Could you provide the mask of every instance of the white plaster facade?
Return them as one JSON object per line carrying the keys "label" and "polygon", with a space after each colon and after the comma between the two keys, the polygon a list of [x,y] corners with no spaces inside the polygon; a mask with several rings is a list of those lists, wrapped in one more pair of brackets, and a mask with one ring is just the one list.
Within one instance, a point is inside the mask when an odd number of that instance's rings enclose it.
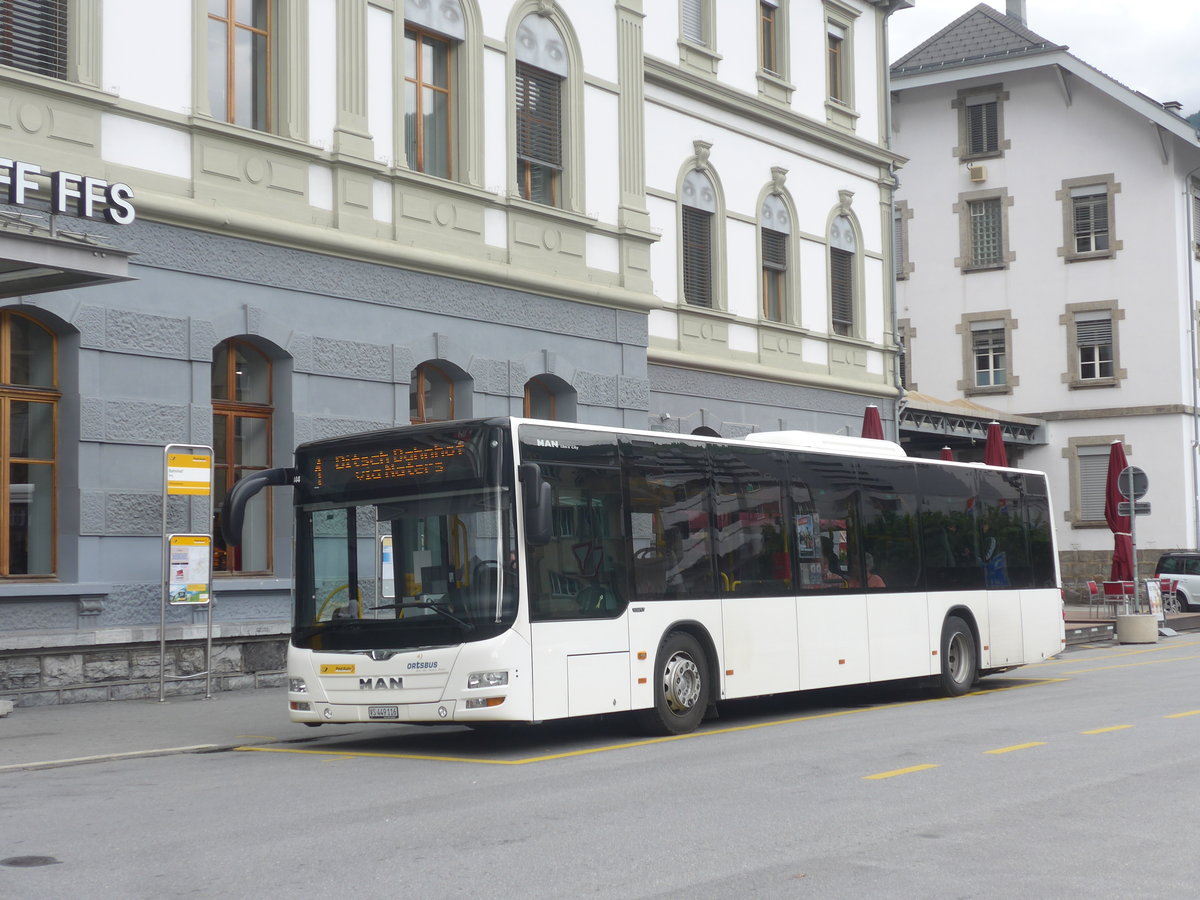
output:
{"label": "white plaster facade", "polygon": [[[903,223],[907,252],[897,289],[897,316],[911,324],[907,361],[909,387],[946,401],[965,397],[1006,414],[1044,420],[1044,444],[1024,448],[1019,463],[1049,473],[1061,551],[1112,551],[1112,537],[1102,518],[1086,515],[1078,446],[1124,441],[1130,463],[1149,473],[1152,515],[1137,519],[1137,546],[1149,556],[1164,548],[1195,547],[1200,509],[1196,480],[1196,284],[1200,276],[1193,230],[1200,156],[1198,133],[1174,110],[1118,83],[1056,45],[1033,43],[1016,53],[941,64],[898,61],[893,70],[893,147],[908,158],[896,197],[912,214]],[[964,264],[964,200],[989,195],[1004,197],[1004,263],[975,270]],[[981,390],[972,380],[969,330],[964,316],[1010,321],[1008,384]],[[1076,256],[1068,221],[1071,186],[1108,185],[1109,251]],[[1075,311],[1100,305],[1110,310],[1114,356],[1112,378],[1083,379],[1072,337]],[[961,155],[960,112],[952,103],[975,92],[1001,98],[999,148],[992,154]],[[968,14],[957,22],[969,28]]]}

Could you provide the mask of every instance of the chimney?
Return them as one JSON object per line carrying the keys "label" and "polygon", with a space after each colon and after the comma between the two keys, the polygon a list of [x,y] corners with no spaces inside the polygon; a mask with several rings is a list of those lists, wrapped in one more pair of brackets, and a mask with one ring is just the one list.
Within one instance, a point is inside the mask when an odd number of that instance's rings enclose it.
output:
{"label": "chimney", "polygon": [[1007,0],[1006,14],[1011,17],[1017,20],[1023,25],[1027,25],[1026,14],[1026,0]]}

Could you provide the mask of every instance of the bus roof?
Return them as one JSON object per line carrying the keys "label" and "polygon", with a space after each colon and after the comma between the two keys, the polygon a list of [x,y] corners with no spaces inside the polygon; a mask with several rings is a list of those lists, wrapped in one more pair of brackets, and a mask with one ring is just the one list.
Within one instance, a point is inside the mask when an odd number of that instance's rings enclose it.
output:
{"label": "bus roof", "polygon": [[908,458],[904,450],[897,442],[878,439],[795,430],[756,432],[746,435],[744,440],[749,443],[774,445],[783,447],[878,458]]}

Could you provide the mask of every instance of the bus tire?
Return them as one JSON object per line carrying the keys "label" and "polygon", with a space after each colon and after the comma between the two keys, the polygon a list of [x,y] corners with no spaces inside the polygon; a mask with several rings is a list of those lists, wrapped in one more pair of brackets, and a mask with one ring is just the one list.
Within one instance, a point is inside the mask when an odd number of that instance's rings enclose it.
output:
{"label": "bus tire", "polygon": [[940,681],[943,692],[949,696],[960,696],[968,692],[977,679],[979,669],[973,632],[962,618],[955,616],[948,616],[943,626],[941,642],[941,672]]}
{"label": "bus tire", "polygon": [[653,735],[671,735],[691,732],[698,726],[711,702],[711,678],[706,655],[699,641],[688,632],[672,631],[662,640],[656,658],[654,672],[654,705],[649,709],[640,711],[639,716],[642,727]]}

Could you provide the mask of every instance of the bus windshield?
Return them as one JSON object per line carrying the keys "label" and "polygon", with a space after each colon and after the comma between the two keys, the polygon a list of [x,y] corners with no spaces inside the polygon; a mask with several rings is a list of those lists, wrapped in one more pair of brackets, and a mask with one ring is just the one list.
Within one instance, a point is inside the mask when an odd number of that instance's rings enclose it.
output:
{"label": "bus windshield", "polygon": [[[300,452],[302,490],[314,502],[302,503],[297,512],[297,577],[292,644],[307,649],[352,651],[397,650],[481,640],[507,629],[515,618],[518,593],[511,467],[504,464],[503,440],[488,440],[483,429],[465,439],[435,433],[387,439],[386,446],[340,447],[337,456]],[[333,465],[362,468],[362,481],[376,487],[370,502],[337,502],[337,494],[349,497],[360,493],[357,480],[349,477],[343,485],[304,483],[304,472],[329,472]],[[434,472],[438,464],[419,461],[450,452],[470,458]],[[404,465],[430,466],[418,476],[394,474]]]}

